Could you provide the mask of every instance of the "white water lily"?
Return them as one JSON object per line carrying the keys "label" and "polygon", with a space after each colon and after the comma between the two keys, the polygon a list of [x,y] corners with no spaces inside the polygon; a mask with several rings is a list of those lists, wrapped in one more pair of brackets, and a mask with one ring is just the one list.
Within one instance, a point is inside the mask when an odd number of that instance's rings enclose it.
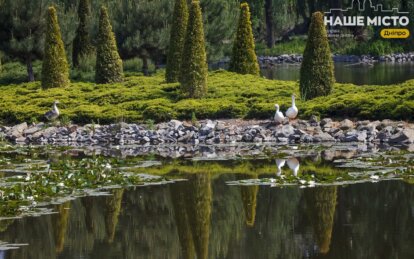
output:
{"label": "white water lily", "polygon": [[306,183],[306,181],[305,180],[301,180],[299,181],[302,185]]}
{"label": "white water lily", "polygon": [[56,185],[59,187],[64,187],[64,183],[62,182],[61,182]]}
{"label": "white water lily", "polygon": [[370,178],[374,180],[378,180],[379,178],[379,176],[377,175],[371,175]]}

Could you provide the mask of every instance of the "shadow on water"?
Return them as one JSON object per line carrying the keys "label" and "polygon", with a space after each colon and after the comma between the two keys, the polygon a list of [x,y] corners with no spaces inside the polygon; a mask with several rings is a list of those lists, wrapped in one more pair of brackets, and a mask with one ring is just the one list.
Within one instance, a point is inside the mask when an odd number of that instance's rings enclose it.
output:
{"label": "shadow on water", "polygon": [[[409,62],[407,63],[375,63],[371,65],[344,63],[335,63],[335,78],[338,83],[350,83],[358,85],[385,85],[401,83],[414,78],[414,62]],[[270,68],[262,69],[262,75],[269,79],[286,80],[292,80],[294,81],[299,80],[300,70],[300,65],[294,64],[282,64],[280,65],[276,65]]]}

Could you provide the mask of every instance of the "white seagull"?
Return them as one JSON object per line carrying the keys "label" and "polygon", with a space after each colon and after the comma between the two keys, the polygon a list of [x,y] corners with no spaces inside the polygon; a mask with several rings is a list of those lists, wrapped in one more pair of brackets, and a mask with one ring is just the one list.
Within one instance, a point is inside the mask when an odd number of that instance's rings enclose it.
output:
{"label": "white seagull", "polygon": [[280,110],[280,108],[278,104],[275,104],[276,111],[274,117],[275,122],[281,124],[285,120],[285,116],[283,114]]}
{"label": "white seagull", "polygon": [[58,107],[57,109],[57,104],[59,104],[59,101],[54,101],[53,105],[52,110],[51,110],[47,112],[46,112],[44,116],[45,116],[47,120],[52,121],[50,120],[54,120],[58,118],[60,114]]}
{"label": "white seagull", "polygon": [[295,119],[297,117],[298,113],[298,109],[295,104],[295,97],[296,97],[293,93],[292,98],[292,105],[286,112],[286,116],[290,119],[288,120]]}

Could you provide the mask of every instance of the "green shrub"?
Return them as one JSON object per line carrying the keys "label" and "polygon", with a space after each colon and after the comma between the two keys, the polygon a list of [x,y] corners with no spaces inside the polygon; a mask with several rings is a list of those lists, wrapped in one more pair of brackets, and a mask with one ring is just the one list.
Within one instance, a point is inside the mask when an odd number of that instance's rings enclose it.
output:
{"label": "green shrub", "polygon": [[60,30],[57,18],[56,9],[53,7],[49,7],[48,10],[46,20],[46,30],[45,39],[44,54],[42,66],[42,88],[66,87],[70,84],[69,75],[69,66],[67,60],[63,42],[61,36]]}
{"label": "green shrub", "polygon": [[77,61],[78,65],[73,69],[70,77],[76,81],[91,82],[94,82],[95,72],[96,58],[96,54],[92,53],[93,54],[87,55],[79,56]]}
{"label": "green shrub", "polygon": [[374,41],[369,41],[357,44],[352,48],[347,51],[348,54],[363,55],[367,55],[367,54],[375,56],[380,56],[395,53],[400,53],[405,51],[401,45],[394,45],[388,40],[372,40]]}
{"label": "green shrub", "polygon": [[[126,78],[124,82],[115,84],[73,83],[70,88],[53,88],[43,91],[40,82],[4,85],[0,85],[1,92],[0,99],[0,121],[9,124],[33,121],[33,117],[40,121],[44,120],[44,113],[49,110],[53,101],[57,99],[63,104],[59,106],[62,113],[75,123],[88,124],[93,121],[105,124],[112,123],[122,120],[128,122],[143,122],[148,119],[156,121],[167,121],[173,118],[191,120],[194,113],[199,120],[204,119],[242,118],[255,119],[271,119],[274,114],[274,104],[278,103],[284,112],[291,104],[291,94],[300,92],[297,83],[292,81],[285,81],[269,80],[251,75],[242,75],[225,71],[216,71],[209,74],[210,89],[205,98],[201,99],[189,99],[177,100],[176,91],[179,84],[165,84],[165,74],[160,73],[150,77],[143,76]],[[335,84],[331,95],[318,97],[308,101],[297,100],[297,105],[299,109],[299,117],[305,119],[313,115],[321,117],[367,119],[375,119],[414,120],[414,79],[401,84],[386,86],[357,86],[350,84]]]}
{"label": "green shrub", "polygon": [[315,12],[312,16],[310,28],[308,34],[308,39],[303,58],[303,60],[300,71],[300,88],[301,98],[304,100],[309,100],[321,96],[325,96],[330,94],[335,80],[334,77],[334,66],[328,41],[327,34],[323,20],[323,15],[321,12]]}
{"label": "green shrub", "polygon": [[173,19],[171,29],[170,42],[168,50],[167,62],[166,71],[166,82],[171,83],[178,82],[179,79],[185,40],[187,27],[188,23],[188,8],[186,0],[175,0],[175,3],[173,15]]}
{"label": "green shrub", "polygon": [[[17,84],[27,82],[27,73],[26,66],[23,64],[19,62],[7,62],[2,65],[2,73],[0,73],[0,85]],[[40,76],[42,68],[42,62],[37,60],[37,61],[33,62],[33,69],[35,77],[36,78],[40,78]]]}
{"label": "green shrub", "polygon": [[252,24],[250,18],[250,11],[248,3],[242,3],[238,27],[236,37],[234,42],[233,49],[232,57],[230,63],[229,70],[238,73],[242,74],[246,74],[259,75],[260,71],[255,51],[255,46],[252,29]]}
{"label": "green shrub", "polygon": [[102,6],[100,15],[99,26],[97,41],[97,50],[96,54],[97,56],[96,60],[95,81],[100,84],[119,82],[123,81],[123,72],[122,61],[120,57],[118,52],[114,33],[113,33],[109,18],[107,9]]}
{"label": "green shrub", "polygon": [[91,43],[89,32],[90,27],[91,13],[89,0],[79,0],[78,12],[79,24],[76,32],[76,36],[73,42],[73,46],[72,59],[74,66],[77,67],[80,63],[80,58],[94,54],[93,51],[93,47]]}
{"label": "green shrub", "polygon": [[154,106],[153,105],[146,107],[143,111],[143,118],[146,120],[152,120],[156,122],[167,121],[171,120],[174,116],[174,112],[171,108],[163,106]]}
{"label": "green shrub", "polygon": [[123,61],[123,65],[124,71],[133,72],[141,72],[143,64],[142,59],[138,58],[134,58],[126,60]]}
{"label": "green shrub", "polygon": [[207,59],[205,49],[205,39],[203,25],[203,20],[199,1],[192,1],[187,29],[182,60],[182,64],[180,76],[181,90],[184,96],[192,98],[202,98],[207,92],[207,76],[208,72]]}

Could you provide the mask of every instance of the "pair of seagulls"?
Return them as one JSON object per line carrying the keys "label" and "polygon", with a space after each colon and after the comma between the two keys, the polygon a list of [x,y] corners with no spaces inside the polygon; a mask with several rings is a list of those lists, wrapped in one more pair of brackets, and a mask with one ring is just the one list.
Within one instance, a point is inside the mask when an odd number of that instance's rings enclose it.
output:
{"label": "pair of seagulls", "polygon": [[296,97],[293,93],[292,98],[292,105],[286,112],[286,116],[285,118],[284,114],[280,111],[280,108],[278,104],[275,104],[276,112],[274,116],[275,123],[276,122],[282,124],[285,120],[286,117],[289,118],[287,119],[292,120],[296,118],[298,114],[298,109],[295,104],[295,97]]}

